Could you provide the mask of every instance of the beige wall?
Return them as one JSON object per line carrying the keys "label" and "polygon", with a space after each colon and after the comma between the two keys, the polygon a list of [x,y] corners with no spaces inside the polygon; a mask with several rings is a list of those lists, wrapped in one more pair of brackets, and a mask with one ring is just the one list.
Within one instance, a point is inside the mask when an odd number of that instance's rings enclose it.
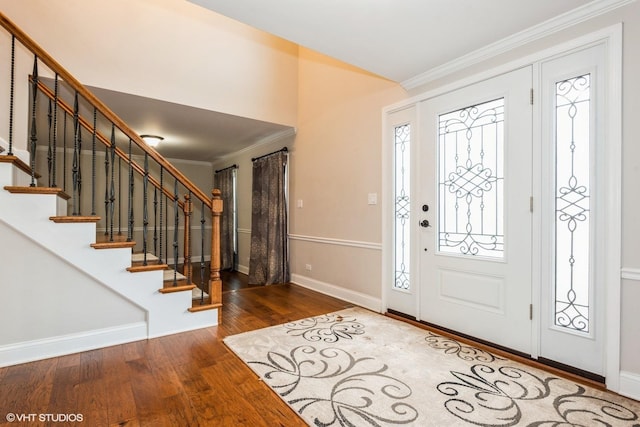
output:
{"label": "beige wall", "polygon": [[[381,207],[384,202],[381,198],[382,107],[405,98],[405,91],[397,84],[304,48],[299,49],[299,66],[298,131],[292,156],[290,201],[291,269],[295,281],[321,288],[325,284],[336,286],[347,292],[340,295],[347,298],[350,292],[380,299],[381,283]],[[376,194],[379,202],[375,205],[368,205],[368,193]],[[297,207],[297,200],[302,200],[303,208]],[[311,271],[305,269],[307,264],[311,265]]]}
{"label": "beige wall", "polygon": [[[293,44],[222,16],[183,0],[67,0],[60,2],[45,0],[0,0],[0,10],[48,52],[81,82],[93,86],[265,121],[295,126],[297,119],[297,46]],[[2,30],[0,54],[8,61],[10,40]],[[17,146],[26,147],[26,132],[15,138]],[[8,92],[8,80],[3,79],[0,94],[3,100]],[[15,99],[23,103],[26,85],[21,83],[22,91]],[[33,59],[24,63],[22,73],[26,75]],[[0,136],[6,139],[4,127]]]}

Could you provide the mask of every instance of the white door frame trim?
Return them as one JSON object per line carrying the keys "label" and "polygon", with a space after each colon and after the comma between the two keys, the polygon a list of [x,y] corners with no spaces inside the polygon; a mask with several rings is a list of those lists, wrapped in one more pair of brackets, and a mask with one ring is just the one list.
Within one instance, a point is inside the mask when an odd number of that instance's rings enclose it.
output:
{"label": "white door frame trim", "polygon": [[[393,146],[387,143],[390,130],[387,121],[387,116],[394,112],[409,108],[421,102],[522,67],[532,65],[535,73],[540,62],[597,44],[605,44],[607,51],[607,83],[605,128],[606,148],[605,174],[606,178],[604,185],[606,209],[605,251],[607,255],[603,262],[606,280],[606,314],[605,365],[606,385],[609,390],[620,391],[620,333],[621,285],[622,209],[621,194],[622,174],[621,170],[622,154],[622,22],[496,67],[417,95],[406,100],[386,107],[382,111],[382,127],[383,143],[382,148],[383,200],[388,201],[383,205],[382,242],[382,309],[386,312],[388,300],[388,284],[393,282],[393,243],[391,239],[393,227],[392,185],[393,181]],[[534,273],[533,296],[534,309],[539,309],[541,253],[539,243],[534,243],[534,253],[532,268]],[[534,104],[533,130],[534,145],[540,142],[540,107]],[[533,236],[540,233],[540,214],[534,210]],[[533,348],[538,349],[539,326],[534,326],[532,332]],[[534,198],[540,200],[540,186],[537,182],[534,186]],[[537,79],[534,83],[534,94],[539,84]]]}

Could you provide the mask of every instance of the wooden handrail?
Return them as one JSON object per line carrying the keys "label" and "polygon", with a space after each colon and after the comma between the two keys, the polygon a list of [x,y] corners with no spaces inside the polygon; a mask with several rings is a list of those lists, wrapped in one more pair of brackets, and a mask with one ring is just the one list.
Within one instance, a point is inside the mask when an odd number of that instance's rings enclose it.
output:
{"label": "wooden handrail", "polygon": [[[149,182],[155,187],[172,200],[176,197],[171,191],[165,188],[161,187],[159,181],[152,176],[149,176]],[[55,101],[55,95],[53,91],[41,81],[38,81],[38,89],[48,98],[52,101]],[[78,120],[81,126],[92,134],[93,132],[93,125],[83,116],[78,116]],[[73,115],[73,108],[63,100],[58,98],[57,103],[68,115]],[[111,142],[103,134],[96,130],[96,139],[107,147],[111,147]],[[122,159],[128,162],[128,154],[120,148],[116,147],[115,150],[115,154]],[[132,161],[132,167],[140,176],[144,176],[145,174],[144,168],[137,163]],[[178,199],[178,204],[182,209],[184,206],[184,202]],[[33,81],[31,77],[29,81]]]}
{"label": "wooden handrail", "polygon": [[108,120],[112,123],[141,149],[166,170],[171,175],[175,178],[197,198],[203,202],[207,207],[211,208],[212,203],[209,197],[195,185],[181,172],[154,150],[148,147],[138,134],[134,131],[118,116],[101,101],[41,47],[2,13],[0,11],[0,24],[30,51],[39,58],[39,60],[55,73],[75,91],[94,107]]}

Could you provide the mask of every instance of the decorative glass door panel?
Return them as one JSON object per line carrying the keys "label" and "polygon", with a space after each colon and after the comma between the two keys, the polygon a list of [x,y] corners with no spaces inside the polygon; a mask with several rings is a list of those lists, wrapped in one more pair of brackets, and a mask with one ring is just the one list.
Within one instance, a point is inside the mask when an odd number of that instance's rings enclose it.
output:
{"label": "decorative glass door panel", "polygon": [[607,179],[602,172],[605,167],[606,155],[603,130],[606,113],[604,109],[605,89],[604,77],[605,49],[602,44],[542,63],[541,69],[541,93],[540,100],[542,112],[541,175],[541,275],[540,338],[539,357],[571,366],[601,376],[604,372],[604,300],[606,281],[602,262],[607,256],[605,229],[606,204],[602,184]]}
{"label": "decorative glass door panel", "polygon": [[395,162],[394,185],[395,214],[394,227],[395,244],[394,249],[394,264],[395,278],[393,286],[395,289],[410,290],[410,273],[411,237],[409,219],[410,221],[410,158],[410,139],[411,131],[410,124],[404,124],[394,128],[394,158]]}
{"label": "decorative glass door panel", "polygon": [[439,207],[438,226],[438,252],[471,256],[482,256],[502,259],[504,255],[503,192],[504,97],[495,100],[464,108],[439,116],[438,171],[438,203]]}
{"label": "decorative glass door panel", "polygon": [[416,165],[414,151],[416,147],[416,111],[415,106],[393,112],[388,115],[385,125],[388,130],[385,150],[392,179],[387,190],[389,195],[388,199],[394,201],[387,212],[386,208],[384,214],[388,215],[391,234],[390,241],[391,252],[385,260],[385,267],[388,266],[388,270],[384,272],[385,280],[385,293],[387,309],[413,316],[417,314],[416,294],[418,289],[415,282],[416,274],[416,240],[417,217],[414,200],[415,178]]}
{"label": "decorative glass door panel", "polygon": [[556,205],[555,236],[556,240],[555,267],[555,325],[566,328],[589,333],[590,255],[590,78],[589,73],[577,77],[556,82],[556,105],[555,109],[556,135],[555,151],[556,155],[556,178],[555,183]]}

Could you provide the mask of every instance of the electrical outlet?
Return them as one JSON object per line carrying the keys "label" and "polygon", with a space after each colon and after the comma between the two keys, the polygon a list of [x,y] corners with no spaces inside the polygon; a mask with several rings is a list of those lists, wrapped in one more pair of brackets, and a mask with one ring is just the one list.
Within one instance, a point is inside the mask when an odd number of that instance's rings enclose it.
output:
{"label": "electrical outlet", "polygon": [[310,271],[312,271],[312,265],[310,264],[305,264],[305,270]]}

